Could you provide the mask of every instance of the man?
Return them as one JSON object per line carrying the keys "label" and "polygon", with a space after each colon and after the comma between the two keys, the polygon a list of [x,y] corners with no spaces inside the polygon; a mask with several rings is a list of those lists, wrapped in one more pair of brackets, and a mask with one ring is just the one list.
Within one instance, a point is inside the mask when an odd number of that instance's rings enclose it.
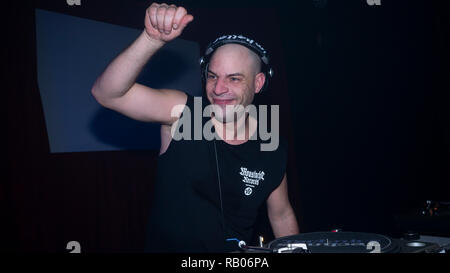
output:
{"label": "man", "polygon": [[[233,43],[223,45],[215,49],[208,62],[204,76],[206,81],[206,97],[202,97],[204,105],[210,104],[214,107],[210,115],[201,123],[210,122],[217,137],[213,140],[175,140],[173,132],[181,128],[177,124],[183,118],[193,119],[190,115],[194,106],[194,98],[181,91],[164,89],[157,90],[135,83],[136,79],[145,64],[164,44],[178,37],[186,26],[195,18],[182,7],[153,3],[145,13],[145,29],[139,37],[109,65],[93,86],[92,93],[100,104],[137,120],[161,123],[161,145],[154,201],[151,210],[151,218],[146,249],[153,252],[224,252],[236,250],[238,246],[235,240],[250,240],[258,209],[266,202],[270,222],[276,238],[299,233],[296,217],[287,197],[286,160],[287,148],[283,141],[275,151],[267,152],[259,150],[259,141],[250,141],[258,125],[256,119],[236,109],[250,105],[254,96],[264,85],[267,76],[261,72],[261,58],[245,46]],[[182,111],[191,108],[190,112]]]}

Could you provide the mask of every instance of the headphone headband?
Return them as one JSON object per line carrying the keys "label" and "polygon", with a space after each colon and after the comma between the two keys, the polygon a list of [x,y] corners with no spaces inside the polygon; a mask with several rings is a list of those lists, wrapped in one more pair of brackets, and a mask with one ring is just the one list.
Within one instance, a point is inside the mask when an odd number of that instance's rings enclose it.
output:
{"label": "headphone headband", "polygon": [[211,54],[214,50],[223,45],[228,44],[239,44],[244,46],[248,48],[257,54],[265,65],[269,65],[269,58],[267,52],[260,44],[253,40],[242,35],[225,35],[218,38],[208,45],[205,55]]}

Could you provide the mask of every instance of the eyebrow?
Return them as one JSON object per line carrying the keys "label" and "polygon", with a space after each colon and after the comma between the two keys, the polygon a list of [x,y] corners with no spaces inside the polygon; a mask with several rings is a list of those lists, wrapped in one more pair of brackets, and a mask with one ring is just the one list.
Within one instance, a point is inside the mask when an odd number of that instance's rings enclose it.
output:
{"label": "eyebrow", "polygon": [[[226,77],[231,77],[240,76],[245,78],[245,75],[241,73],[237,72],[238,73],[227,74]],[[207,72],[215,75],[216,76],[218,75],[212,71],[208,69],[208,71]]]}

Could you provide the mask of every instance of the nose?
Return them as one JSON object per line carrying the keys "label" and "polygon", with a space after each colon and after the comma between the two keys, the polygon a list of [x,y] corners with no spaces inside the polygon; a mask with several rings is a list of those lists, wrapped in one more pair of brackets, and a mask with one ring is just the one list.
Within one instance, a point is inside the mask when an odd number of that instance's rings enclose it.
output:
{"label": "nose", "polygon": [[223,94],[228,92],[228,87],[226,83],[223,79],[219,78],[218,78],[215,84],[214,89],[214,93],[219,96]]}

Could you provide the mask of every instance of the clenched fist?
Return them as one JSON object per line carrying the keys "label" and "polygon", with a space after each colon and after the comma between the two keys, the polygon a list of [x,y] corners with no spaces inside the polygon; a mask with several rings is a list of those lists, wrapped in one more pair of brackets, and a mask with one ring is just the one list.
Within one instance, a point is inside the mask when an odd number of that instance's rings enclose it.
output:
{"label": "clenched fist", "polygon": [[180,35],[187,24],[191,22],[194,18],[192,15],[188,14],[184,7],[178,7],[173,5],[153,3],[146,11],[145,20],[145,28],[146,32],[150,38],[167,42],[174,39]]}

